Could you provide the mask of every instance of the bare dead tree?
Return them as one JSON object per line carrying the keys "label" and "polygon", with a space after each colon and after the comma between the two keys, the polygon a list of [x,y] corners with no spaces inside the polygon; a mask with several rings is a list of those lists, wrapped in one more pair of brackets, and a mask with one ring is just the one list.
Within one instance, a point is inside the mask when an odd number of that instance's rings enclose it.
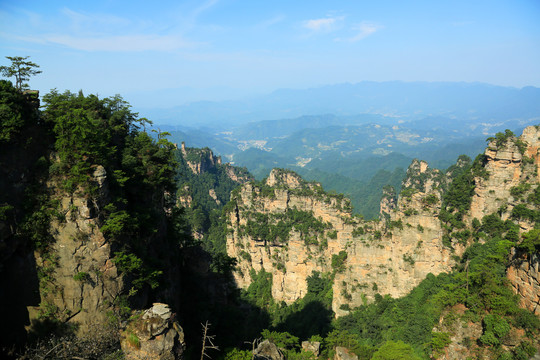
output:
{"label": "bare dead tree", "polygon": [[255,339],[251,342],[244,342],[252,345],[252,360],[256,359],[255,358],[255,350],[258,346],[262,338],[261,339],[260,337]]}
{"label": "bare dead tree", "polygon": [[214,342],[215,335],[210,335],[209,336],[208,331],[211,325],[207,320],[205,324],[201,324],[203,329],[203,338],[202,343],[201,358],[199,359],[204,360],[205,355],[206,357],[210,359],[212,358],[206,353],[207,351],[212,349],[217,350],[219,351],[219,347],[215,345],[214,346],[213,340]]}

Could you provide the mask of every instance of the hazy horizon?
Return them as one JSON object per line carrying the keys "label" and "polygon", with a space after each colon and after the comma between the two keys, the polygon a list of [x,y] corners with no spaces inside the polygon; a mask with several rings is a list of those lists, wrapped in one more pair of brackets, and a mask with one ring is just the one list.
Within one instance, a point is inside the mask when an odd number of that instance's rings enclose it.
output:
{"label": "hazy horizon", "polygon": [[295,3],[280,1],[269,3],[223,0],[148,3],[140,1],[106,1],[80,2],[0,1],[0,33],[1,65],[9,63],[3,56],[30,56],[30,60],[40,65],[43,73],[30,80],[30,86],[45,93],[54,88],[110,96],[119,93],[136,108],[175,106],[198,100],[227,100],[267,94],[279,89],[307,89],[328,85],[366,81],[443,82],[483,83],[511,87],[540,86],[540,3],[533,0],[476,2],[463,1],[355,2],[351,1]]}

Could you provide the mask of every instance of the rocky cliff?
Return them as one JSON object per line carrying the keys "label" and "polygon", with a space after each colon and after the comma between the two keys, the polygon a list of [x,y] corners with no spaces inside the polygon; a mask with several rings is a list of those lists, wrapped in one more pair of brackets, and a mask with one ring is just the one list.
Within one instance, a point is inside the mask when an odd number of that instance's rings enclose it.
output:
{"label": "rocky cliff", "polygon": [[207,148],[203,149],[199,149],[189,148],[189,152],[184,142],[182,142],[181,149],[181,153],[187,164],[193,173],[199,175],[205,172],[219,164],[221,164],[221,157],[214,156],[211,150]]}
{"label": "rocky cliff", "polygon": [[29,322],[27,306],[34,306],[40,303],[38,274],[33,253],[32,239],[27,235],[34,230],[40,231],[38,218],[31,218],[28,214],[41,205],[40,197],[47,174],[48,137],[46,124],[38,122],[39,114],[39,94],[23,94],[15,90],[9,82],[0,79],[0,102],[2,109],[2,118],[0,122],[0,307],[4,309],[4,325],[0,327],[0,355],[4,348],[22,344],[26,339],[25,327]]}
{"label": "rocky cliff", "polygon": [[59,320],[65,323],[77,324],[77,328],[80,333],[86,333],[92,327],[106,325],[121,295],[125,295],[127,285],[114,262],[114,254],[110,243],[100,229],[101,221],[97,218],[101,208],[110,201],[109,197],[107,174],[103,166],[97,166],[94,171],[92,182],[98,187],[97,196],[93,199],[78,193],[69,195],[59,189],[56,182],[51,180],[48,184],[51,197],[58,205],[56,212],[60,215],[52,219],[50,230],[53,237],[51,247],[45,252],[35,251],[37,265],[42,274],[41,281],[41,306],[30,308],[30,317],[35,319],[54,315]]}
{"label": "rocky cliff", "polygon": [[180,166],[178,179],[181,185],[178,194],[178,204],[185,207],[191,207],[194,197],[196,197],[196,203],[199,204],[209,201],[215,203],[219,207],[223,206],[229,199],[230,191],[235,187],[253,180],[253,177],[244,169],[233,166],[227,163],[223,164],[220,157],[214,155],[210,149],[206,148],[201,149],[186,147],[183,142],[178,157]]}
{"label": "rocky cliff", "polygon": [[245,169],[222,163],[220,157],[215,156],[211,150],[207,148],[202,149],[187,147],[183,142],[181,148],[178,152],[177,159],[179,166],[178,174],[176,177],[179,187],[176,195],[177,199],[177,205],[186,209],[192,232],[192,236],[196,239],[201,240],[208,236],[212,225],[211,212],[219,210],[229,201],[231,190],[254,179]]}
{"label": "rocky cliff", "polygon": [[[318,184],[306,182],[292,172],[274,169],[264,183],[248,183],[234,194],[228,208],[227,253],[240,261],[234,278],[240,287],[247,288],[253,279],[250,273],[264,270],[272,273],[272,294],[275,300],[291,303],[307,294],[307,280],[314,272],[333,273],[333,309],[337,316],[347,314],[349,309],[371,301],[377,293],[399,297],[405,295],[430,273],[449,272],[454,264],[454,257],[461,255],[473,238],[464,230],[460,237],[452,234],[452,226],[439,221],[439,214],[444,201],[444,195],[452,180],[469,165],[461,157],[457,164],[446,173],[430,168],[426,162],[415,160],[409,168],[397,202],[388,188],[383,200],[381,221],[365,221],[351,214],[348,199],[325,193]],[[535,126],[526,129],[520,138],[492,139],[483,159],[475,161],[476,175],[469,185],[473,190],[473,200],[465,217],[469,224],[474,220],[501,210],[508,219],[512,214],[512,209],[519,203],[525,206],[527,196],[538,186],[538,139],[540,132]],[[525,193],[520,194],[522,201],[516,202],[516,187],[524,182],[529,184]],[[523,217],[519,222],[523,232],[531,228],[531,222]]]}
{"label": "rocky cliff", "polygon": [[[538,168],[540,164],[539,149],[540,145],[539,130],[535,125],[524,129],[523,134],[518,138],[511,136],[495,138],[491,138],[484,154],[484,169],[489,176],[476,176],[475,181],[476,185],[470,211],[470,218],[482,219],[484,216],[500,211],[503,220],[509,219],[513,207],[520,201],[511,190],[523,184],[537,185],[539,181]],[[522,223],[524,229],[531,229],[530,225]]]}
{"label": "rocky cliff", "polygon": [[540,316],[540,259],[539,254],[523,254],[520,256],[516,256],[516,261],[507,269],[507,278],[509,279],[514,292],[520,295],[520,305],[537,315]]}
{"label": "rocky cliff", "polygon": [[[233,197],[234,207],[229,213],[229,234],[227,238],[227,250],[229,255],[239,259],[239,269],[234,276],[240,287],[246,288],[251,283],[250,270],[273,272],[272,294],[275,300],[290,303],[304,296],[307,292],[307,278],[315,272],[334,273],[333,298],[332,309],[339,315],[347,313],[347,309],[355,307],[372,300],[376,293],[389,294],[395,297],[404,295],[420,282],[429,273],[438,273],[449,270],[452,263],[452,251],[441,244],[441,225],[435,215],[440,204],[440,194],[433,190],[434,175],[427,172],[426,163],[415,161],[410,168],[411,177],[406,181],[413,181],[413,175],[427,175],[423,190],[411,188],[410,196],[400,197],[396,210],[391,212],[387,221],[364,221],[360,218],[352,215],[348,199],[326,194],[318,184],[307,183],[294,173],[274,169],[264,184],[257,185],[247,184]],[[287,233],[286,239],[274,238],[272,234],[260,234],[254,225],[261,223],[269,224],[272,232],[272,227]]]}
{"label": "rocky cliff", "polygon": [[[1,355],[14,355],[24,343],[27,333],[34,338],[55,333],[83,338],[109,327],[112,322],[119,326],[122,319],[128,316],[131,308],[141,308],[156,300],[169,302],[173,308],[178,309],[179,256],[184,235],[176,224],[180,221],[168,194],[175,192],[173,145],[162,139],[156,143],[148,134],[137,131],[139,121],[120,97],[101,99],[93,95],[51,92],[44,97],[45,107],[40,112],[34,100],[29,101],[7,82],[1,80],[3,112],[12,127],[0,129],[0,159],[1,167],[0,188],[0,286],[2,307],[10,310],[2,330]],[[69,338],[70,345],[81,344]],[[31,346],[39,347],[41,343],[34,342]]]}

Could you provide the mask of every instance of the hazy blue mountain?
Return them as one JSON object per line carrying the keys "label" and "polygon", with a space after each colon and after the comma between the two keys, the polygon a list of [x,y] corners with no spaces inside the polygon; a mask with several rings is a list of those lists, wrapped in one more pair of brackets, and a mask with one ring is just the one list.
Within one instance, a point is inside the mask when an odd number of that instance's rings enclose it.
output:
{"label": "hazy blue mountain", "polygon": [[293,134],[293,133],[307,128],[312,129],[324,128],[330,126],[341,126],[358,125],[371,123],[384,124],[391,124],[395,123],[395,119],[375,114],[362,114],[351,116],[339,116],[332,114],[326,114],[322,115],[305,115],[300,117],[288,119],[256,121],[241,125],[232,129],[232,136],[239,139],[245,139],[247,140],[281,138]]}
{"label": "hazy blue mountain", "polygon": [[376,82],[363,82],[356,84],[341,84],[301,90],[285,89],[244,100],[196,102],[170,109],[157,109],[152,118],[158,122],[169,124],[155,126],[172,133],[171,141],[178,143],[185,141],[189,147],[209,147],[217,154],[239,166],[245,166],[259,179],[267,175],[271,169],[277,167],[294,169],[310,179],[322,182],[325,187],[348,194],[359,211],[370,217],[377,213],[378,197],[384,182],[397,183],[403,171],[414,158],[426,160],[433,167],[443,169],[453,164],[459,155],[465,154],[473,157],[484,150],[485,138],[508,128],[519,134],[525,126],[540,123],[540,89],[534,87],[516,88],[496,86],[478,83]]}
{"label": "hazy blue mountain", "polygon": [[406,121],[421,119],[430,116],[442,116],[455,120],[466,120],[474,124],[491,123],[513,119],[527,120],[531,118],[538,118],[540,113],[540,89],[535,87],[516,88],[477,83],[427,82],[366,82],[354,84],[337,84],[308,89],[285,89],[243,100],[229,101],[205,101],[195,102],[167,109],[145,109],[144,115],[159,123],[180,124],[195,126],[211,125],[221,130],[253,121],[296,118],[305,115],[332,114],[340,116],[351,116],[364,113],[383,115]]}

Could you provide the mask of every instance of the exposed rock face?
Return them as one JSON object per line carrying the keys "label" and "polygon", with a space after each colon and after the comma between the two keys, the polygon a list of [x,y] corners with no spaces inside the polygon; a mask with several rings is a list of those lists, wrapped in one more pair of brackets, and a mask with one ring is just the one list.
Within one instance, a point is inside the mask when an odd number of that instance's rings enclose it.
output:
{"label": "exposed rock face", "polygon": [[260,343],[253,353],[255,359],[264,360],[284,360],[284,356],[283,354],[276,345],[268,340],[264,340],[264,341]]}
{"label": "exposed rock face", "polygon": [[178,197],[178,205],[185,207],[190,207],[193,201],[193,198],[190,193],[190,189],[189,185],[185,185],[179,192]]}
{"label": "exposed rock face", "polygon": [[123,333],[121,344],[126,359],[131,360],[169,360],[182,359],[185,347],[183,330],[175,320],[168,305],[159,303],[155,303],[152,308],[147,310],[137,319],[131,322]]}
{"label": "exposed rock face", "polygon": [[217,205],[221,205],[221,203],[216,194],[216,193],[215,189],[210,189],[209,192],[209,196],[215,201]]}
{"label": "exposed rock face", "polygon": [[380,211],[381,219],[389,218],[391,213],[396,209],[397,205],[397,197],[395,189],[391,186],[383,187],[383,192],[380,204]]}
{"label": "exposed rock face", "polygon": [[302,341],[302,348],[304,351],[308,351],[313,353],[315,356],[319,356],[320,350],[320,342],[314,341]]}
{"label": "exposed rock face", "polygon": [[526,308],[540,317],[540,258],[538,254],[531,255],[523,255],[518,258],[513,265],[507,269],[507,278],[509,279],[514,291],[520,295],[520,303],[521,307]]}
{"label": "exposed rock face", "polygon": [[439,323],[433,330],[435,332],[443,332],[448,334],[450,339],[451,343],[443,349],[437,358],[443,360],[460,360],[476,356],[481,348],[476,343],[476,339],[480,338],[483,332],[482,325],[480,322],[465,321],[460,318],[465,312],[466,308],[462,305],[457,305],[452,308],[450,312],[447,312],[440,318]]}
{"label": "exposed rock face", "polygon": [[[396,204],[390,190],[383,199],[383,220],[367,222],[352,215],[347,200],[324,193],[318,184],[306,182],[292,172],[274,169],[264,185],[245,184],[233,198],[233,205],[228,213],[227,253],[240,261],[234,278],[240,287],[247,288],[251,282],[250,270],[272,272],[272,295],[276,301],[291,303],[307,294],[307,278],[315,272],[326,273],[335,272],[332,309],[339,316],[347,314],[349,309],[371,301],[377,293],[399,297],[408,293],[428,275],[451,271],[454,256],[462,254],[467,244],[452,240],[452,249],[442,243],[444,231],[438,218],[442,203],[442,193],[451,180],[452,173],[444,174],[422,161],[414,160],[409,168]],[[508,218],[517,200],[509,194],[513,187],[524,182],[532,184],[529,193],[537,186],[538,155],[540,131],[535,126],[525,130],[519,141],[512,137],[502,146],[492,142],[486,151],[485,166],[488,176],[474,178],[477,184],[468,219],[481,218],[500,209],[503,205],[507,206],[503,218]],[[289,227],[287,239],[278,237],[281,222],[286,223],[295,211],[303,212],[313,220],[303,218],[302,222],[318,220],[322,225],[316,229],[301,229],[293,225]],[[253,225],[264,222],[276,227],[276,231],[263,234]],[[338,270],[332,266],[332,258],[344,253],[343,266]],[[533,226],[525,220],[519,220],[523,232]],[[466,165],[466,160],[460,159],[453,171]],[[532,160],[523,161],[522,152]],[[526,293],[535,293],[529,285],[530,290],[522,290]]]}
{"label": "exposed rock face", "polygon": [[193,173],[199,175],[209,170],[217,165],[222,163],[221,158],[214,156],[212,151],[208,148],[202,149],[186,148],[185,144],[186,143],[182,142],[181,152],[189,167]]}
{"label": "exposed rock face", "polygon": [[228,164],[224,164],[228,177],[232,180],[239,183],[246,183],[250,181],[251,179],[250,177],[246,175],[242,175],[237,173],[236,168],[227,163]]}
{"label": "exposed rock face", "polygon": [[[304,296],[307,292],[307,278],[317,271],[323,273],[333,272],[332,257],[342,252],[346,253],[345,265],[336,273],[333,288],[333,310],[338,316],[349,313],[347,309],[361,305],[367,301],[372,301],[376,293],[389,294],[396,297],[405,295],[429,273],[437,274],[443,271],[449,271],[452,264],[451,251],[442,245],[440,223],[434,215],[440,206],[440,195],[435,195],[435,202],[419,206],[418,211],[404,215],[402,211],[393,211],[388,222],[366,222],[352,215],[349,208],[347,199],[329,196],[323,192],[318,184],[305,183],[297,174],[274,169],[265,184],[271,191],[249,184],[245,185],[237,195],[235,209],[229,213],[230,232],[227,238],[227,253],[239,260],[239,271],[234,274],[239,286],[245,288],[251,283],[250,270],[273,272],[272,294],[275,300],[290,303]],[[249,234],[249,227],[255,212],[269,218],[269,224],[293,210],[303,211],[327,226],[325,230],[306,234],[293,229],[287,242],[262,240]],[[416,191],[411,198],[399,200],[398,206],[403,209],[412,204],[423,204],[427,193]],[[431,191],[434,181],[428,176],[423,187]],[[425,166],[418,169],[426,172]]]}
{"label": "exposed rock face", "polygon": [[[103,324],[107,322],[106,312],[112,309],[115,298],[122,292],[124,285],[123,279],[112,260],[113,255],[110,246],[99,229],[97,214],[99,208],[108,195],[106,173],[104,167],[98,166],[94,173],[94,181],[98,186],[98,196],[95,200],[79,195],[66,196],[61,193],[56,194],[60,202],[59,212],[65,214],[65,221],[54,219],[51,226],[55,241],[47,255],[41,256],[36,252],[36,259],[37,265],[46,271],[52,271],[51,276],[52,281],[42,285],[42,302],[54,307],[58,310],[62,320],[79,324],[78,330],[82,333],[97,324]],[[38,309],[34,308],[31,312],[31,317],[35,316]]]}
{"label": "exposed rock face", "polygon": [[358,360],[358,356],[352,352],[348,349],[340,346],[337,346],[335,350],[334,360]]}
{"label": "exposed rock face", "polygon": [[[511,197],[510,190],[521,183],[529,182],[536,183],[540,180],[539,175],[540,158],[538,155],[540,143],[538,139],[540,135],[540,129],[534,125],[526,128],[518,139],[511,137],[503,143],[499,143],[495,140],[490,141],[484,154],[486,162],[484,168],[488,173],[489,177],[475,177],[476,187],[471,206],[470,217],[480,219],[497,211],[508,202],[508,210],[502,213],[503,220],[507,219],[514,204],[507,201]],[[526,163],[524,159],[531,159]]]}
{"label": "exposed rock face", "polygon": [[269,175],[266,181],[266,185],[271,187],[282,186],[286,188],[293,189],[300,188],[303,181],[297,174],[291,172],[285,171],[281,171],[275,168]]}

